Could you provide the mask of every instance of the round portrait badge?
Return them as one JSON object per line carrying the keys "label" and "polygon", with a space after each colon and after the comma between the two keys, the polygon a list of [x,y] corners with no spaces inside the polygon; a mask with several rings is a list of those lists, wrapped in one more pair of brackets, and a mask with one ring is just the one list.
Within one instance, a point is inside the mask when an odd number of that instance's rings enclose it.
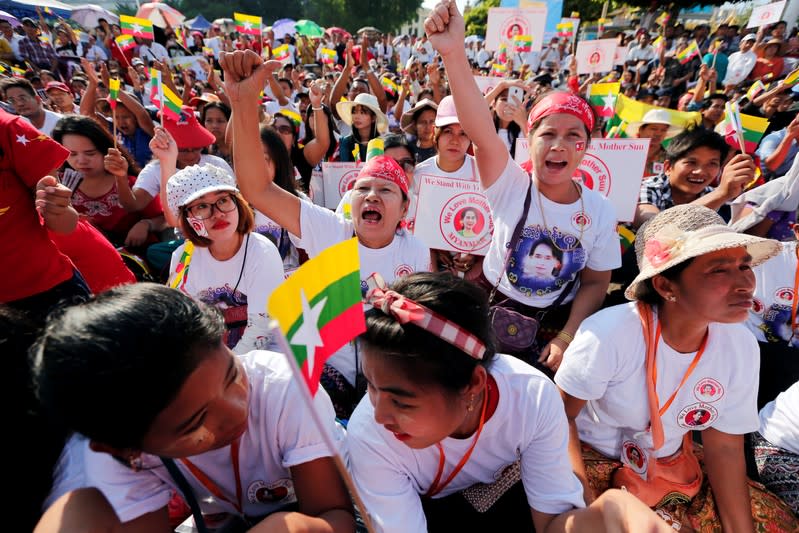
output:
{"label": "round portrait badge", "polygon": [[288,478],[284,478],[267,485],[263,480],[254,481],[248,488],[247,493],[248,500],[252,503],[259,503],[282,502],[288,503],[296,500],[292,480]]}
{"label": "round portrait badge", "polygon": [[490,244],[493,229],[493,225],[487,200],[481,195],[473,193],[461,193],[450,199],[443,207],[439,217],[439,226],[441,235],[445,242],[458,251],[469,253],[483,249]]}
{"label": "round portrait badge", "polygon": [[718,412],[715,407],[707,403],[701,402],[690,405],[683,409],[678,416],[678,423],[681,427],[689,429],[703,429],[709,426],[718,416]]}
{"label": "round portrait badge", "polygon": [[627,460],[623,461],[634,471],[639,474],[643,474],[647,469],[647,456],[639,446],[633,441],[626,441],[622,443],[622,451],[623,457]]}
{"label": "round portrait badge", "polygon": [[718,381],[712,378],[704,378],[698,382],[694,388],[695,397],[702,402],[711,403],[720,400],[724,394],[724,388]]}
{"label": "round portrait badge", "polygon": [[340,195],[343,197],[347,191],[351,190],[358,175],[360,169],[356,168],[348,171],[344,173],[341,177],[339,181],[338,187]]}

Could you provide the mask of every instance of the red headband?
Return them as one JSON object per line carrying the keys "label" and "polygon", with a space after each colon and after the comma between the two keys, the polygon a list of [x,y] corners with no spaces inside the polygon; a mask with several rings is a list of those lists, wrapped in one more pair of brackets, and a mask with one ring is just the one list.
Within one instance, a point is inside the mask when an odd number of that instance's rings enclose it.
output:
{"label": "red headband", "polygon": [[587,128],[589,132],[593,131],[594,123],[594,115],[589,105],[581,98],[566,92],[553,92],[546,96],[536,104],[529,114],[527,125],[528,125],[528,130],[532,130],[535,123],[543,118],[554,114],[565,113],[570,114],[580,119]]}
{"label": "red headband", "polygon": [[364,177],[370,177],[383,179],[395,183],[402,191],[406,195],[408,194],[409,186],[407,177],[403,169],[393,158],[384,155],[371,158],[361,169],[358,175],[359,178]]}
{"label": "red headband", "polygon": [[460,326],[428,308],[388,288],[380,273],[373,273],[366,281],[369,288],[365,301],[385,314],[391,316],[401,324],[412,323],[461,350],[474,359],[482,360],[485,354],[486,347],[477,337]]}

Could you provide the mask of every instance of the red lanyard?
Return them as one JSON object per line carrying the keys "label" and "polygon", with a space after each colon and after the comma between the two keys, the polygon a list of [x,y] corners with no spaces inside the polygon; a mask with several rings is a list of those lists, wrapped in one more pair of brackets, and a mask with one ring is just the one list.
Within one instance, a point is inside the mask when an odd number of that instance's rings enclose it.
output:
{"label": "red lanyard", "polygon": [[456,476],[466,464],[476,445],[483,428],[485,421],[488,402],[489,390],[489,386],[487,383],[484,395],[482,409],[479,424],[473,442],[454,469],[443,483],[439,484],[442,476],[446,458],[444,450],[440,443],[436,443],[439,453],[439,461],[438,470],[434,480],[431,486],[425,494],[424,497],[433,497],[442,491]]}
{"label": "red lanyard", "polygon": [[[694,358],[685,373],[680,383],[663,406],[659,408],[659,415],[662,416],[668,409],[674,400],[679,391],[695,369],[705,350],[709,335],[709,329],[705,334],[701,345]],[[657,369],[656,364],[652,364],[652,381],[653,387],[656,391],[657,375]],[[661,334],[661,323],[658,321],[654,345],[656,350]],[[655,391],[655,398],[659,406],[659,400]],[[656,351],[654,360],[656,362]]]}
{"label": "red lanyard", "polygon": [[240,440],[236,439],[231,445],[231,458],[233,466],[236,483],[236,501],[233,501],[226,496],[215,482],[211,479],[195,465],[187,459],[180,459],[195,477],[216,497],[233,505],[241,515],[243,515],[242,504],[242,488],[239,467],[239,454]]}

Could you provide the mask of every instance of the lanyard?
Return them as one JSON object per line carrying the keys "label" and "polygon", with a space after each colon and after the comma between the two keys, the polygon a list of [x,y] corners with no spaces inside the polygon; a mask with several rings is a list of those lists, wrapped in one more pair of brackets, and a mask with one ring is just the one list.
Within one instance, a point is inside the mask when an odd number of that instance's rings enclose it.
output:
{"label": "lanyard", "polygon": [[[661,417],[666,412],[674,400],[679,391],[685,383],[694,370],[702,356],[706,347],[709,335],[709,329],[705,334],[701,345],[694,358],[685,373],[680,383],[662,407],[660,407],[658,412]],[[652,383],[653,389],[656,389],[657,375],[657,369],[656,364],[652,364]],[[656,350],[661,334],[661,324],[658,320],[654,345]],[[655,391],[656,406],[660,404]],[[656,362],[656,351],[653,360],[653,363]]]}
{"label": "lanyard", "polygon": [[476,445],[483,428],[485,421],[488,402],[489,390],[489,386],[487,385],[484,395],[480,421],[473,442],[454,469],[443,483],[439,484],[442,476],[446,458],[444,450],[440,443],[436,443],[439,453],[439,461],[438,470],[434,480],[431,486],[425,494],[424,497],[433,497],[442,491],[456,476],[467,462]]}
{"label": "lanyard", "polygon": [[[797,327],[796,317],[797,315],[797,307],[799,304],[799,294],[796,293],[799,289],[799,262],[798,260],[795,269],[795,276],[793,289],[792,302],[791,322],[792,338]],[[799,260],[799,246],[798,245],[794,252]]]}
{"label": "lanyard", "polygon": [[240,440],[236,439],[231,445],[231,457],[236,483],[236,501],[233,501],[226,496],[215,482],[211,479],[195,465],[187,459],[180,459],[184,464],[195,477],[216,497],[233,505],[240,514],[244,515],[242,507],[242,490],[239,466],[239,456]]}

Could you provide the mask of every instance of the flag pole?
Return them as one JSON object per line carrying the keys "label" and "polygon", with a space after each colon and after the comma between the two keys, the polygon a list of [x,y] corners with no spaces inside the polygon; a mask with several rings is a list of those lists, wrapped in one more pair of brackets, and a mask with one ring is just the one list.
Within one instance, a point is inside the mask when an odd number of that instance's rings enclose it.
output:
{"label": "flag pole", "polygon": [[293,351],[290,346],[277,321],[270,319],[269,326],[280,349],[288,360],[295,377],[300,383],[301,395],[328,449],[332,455],[335,465],[355,504],[360,510],[365,527],[369,533],[376,533],[370,517],[353,481],[336,448],[326,427],[322,422],[318,413],[315,408],[310,392],[304,385],[304,377],[293,355]]}
{"label": "flag pole", "polygon": [[116,107],[116,102],[112,109],[112,119],[113,127],[114,147],[116,149],[118,149],[117,132],[116,108]]}
{"label": "flag pole", "polygon": [[163,83],[162,74],[160,70],[156,69],[157,74],[158,86],[160,109],[160,127],[164,129],[164,102]]}

